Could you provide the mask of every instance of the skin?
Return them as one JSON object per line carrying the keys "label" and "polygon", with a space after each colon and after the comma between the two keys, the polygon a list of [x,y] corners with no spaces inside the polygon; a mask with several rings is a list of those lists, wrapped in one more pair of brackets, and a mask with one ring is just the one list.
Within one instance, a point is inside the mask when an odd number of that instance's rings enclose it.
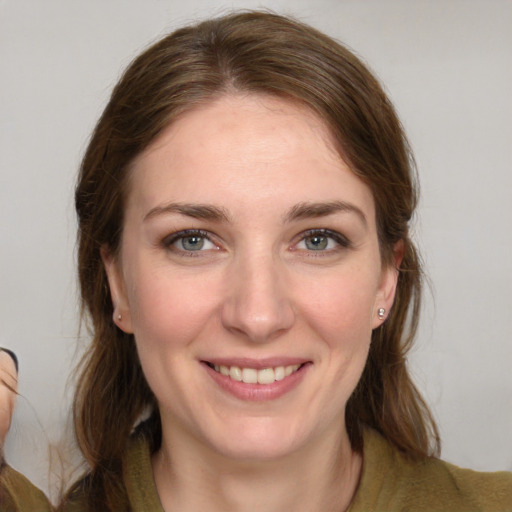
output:
{"label": "skin", "polygon": [[[163,432],[163,446],[153,459],[154,478],[164,510],[285,510],[306,511],[345,510],[357,487],[363,459],[351,449],[344,421],[345,406],[362,373],[368,353],[372,330],[382,323],[377,314],[378,307],[390,311],[398,278],[395,266],[383,266],[377,238],[374,201],[371,192],[339,156],[327,128],[314,114],[291,102],[270,97],[237,94],[226,96],[191,111],[172,124],[151,147],[137,158],[133,166],[120,251],[115,257],[105,246],[102,250],[115,310],[114,320],[126,333],[134,333],[142,367],[160,407]],[[305,363],[297,383],[274,399],[245,400],[225,390],[205,362],[242,359],[250,364],[271,358],[277,362],[288,356]],[[202,230],[192,238],[183,238],[182,230]],[[395,248],[396,267],[400,262],[400,246]],[[184,250],[202,245],[201,250]]]}
{"label": "skin", "polygon": [[16,398],[15,390],[17,390],[17,374],[14,362],[10,355],[4,351],[0,351],[0,451],[3,446],[6,436],[10,426]]}

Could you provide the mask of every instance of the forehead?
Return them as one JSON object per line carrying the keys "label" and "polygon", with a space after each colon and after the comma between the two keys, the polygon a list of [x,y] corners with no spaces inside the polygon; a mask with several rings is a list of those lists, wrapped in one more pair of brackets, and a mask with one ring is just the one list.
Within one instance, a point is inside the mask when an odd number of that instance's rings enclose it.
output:
{"label": "forehead", "polygon": [[198,201],[214,204],[218,203],[241,204],[261,207],[285,200],[299,202],[344,200],[348,197],[373,211],[373,200],[369,188],[354,174],[335,148],[334,138],[324,122],[310,110],[294,102],[267,96],[238,94],[223,97],[189,111],[168,127],[156,141],[136,159],[132,168],[129,201],[149,203],[172,201]]}

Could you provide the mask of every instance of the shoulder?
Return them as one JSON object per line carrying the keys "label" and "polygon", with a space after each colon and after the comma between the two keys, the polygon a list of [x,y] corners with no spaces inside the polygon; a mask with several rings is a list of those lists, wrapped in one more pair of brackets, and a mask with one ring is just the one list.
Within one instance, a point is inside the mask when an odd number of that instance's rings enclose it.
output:
{"label": "shoulder", "polygon": [[51,512],[52,508],[44,493],[37,488],[24,476],[6,464],[0,469],[0,510],[3,512],[19,512],[29,511]]}
{"label": "shoulder", "polygon": [[404,469],[401,482],[408,495],[409,500],[427,504],[437,503],[438,507],[432,510],[477,511],[512,512],[512,473],[504,472],[486,473],[463,469],[438,459],[433,458],[422,462],[413,464],[403,460],[401,462]]}
{"label": "shoulder", "polygon": [[468,469],[464,469],[448,463],[438,460],[433,460],[426,464],[425,470],[436,475],[435,480],[441,480],[446,482],[445,487],[455,495],[462,496],[469,502],[475,505],[478,509],[485,510],[506,510],[510,512],[512,509],[512,473],[503,471],[501,472],[479,472]]}
{"label": "shoulder", "polygon": [[58,512],[79,512],[103,510],[108,511],[128,510],[139,511],[163,512],[160,503],[154,482],[151,464],[151,456],[149,444],[143,435],[134,435],[129,441],[119,469],[108,474],[110,478],[108,482],[105,481],[105,473],[101,476],[88,474],[72,486],[60,507]]}
{"label": "shoulder", "polygon": [[123,479],[116,470],[107,472],[99,472],[95,474],[89,473],[75,483],[69,490],[57,509],[60,512],[95,512],[100,510],[105,512],[122,510],[128,512],[131,510],[129,504]]}
{"label": "shoulder", "polygon": [[[439,511],[464,512],[479,511],[512,512],[512,472],[483,473],[461,468],[435,458],[429,458],[419,462],[411,461],[374,431],[367,431],[365,435],[364,461],[362,478],[354,502],[355,508],[350,508],[351,512],[368,509],[375,510],[410,510],[430,512]],[[365,505],[360,510],[359,504]]]}

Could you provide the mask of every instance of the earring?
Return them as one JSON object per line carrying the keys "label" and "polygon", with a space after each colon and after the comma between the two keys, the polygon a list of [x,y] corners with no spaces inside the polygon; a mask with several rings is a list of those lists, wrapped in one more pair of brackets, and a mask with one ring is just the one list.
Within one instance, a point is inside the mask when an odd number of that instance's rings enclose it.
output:
{"label": "earring", "polygon": [[122,315],[119,313],[115,319],[120,322],[122,319]]}
{"label": "earring", "polygon": [[377,313],[380,320],[381,318],[381,321],[384,317],[386,312],[385,308],[379,308]]}

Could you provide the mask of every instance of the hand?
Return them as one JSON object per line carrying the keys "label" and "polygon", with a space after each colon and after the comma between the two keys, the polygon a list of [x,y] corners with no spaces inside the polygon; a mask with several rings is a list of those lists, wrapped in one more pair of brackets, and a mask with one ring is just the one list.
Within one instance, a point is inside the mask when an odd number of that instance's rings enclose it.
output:
{"label": "hand", "polygon": [[4,444],[5,438],[9,429],[15,404],[17,391],[17,364],[9,352],[0,349],[0,451]]}

